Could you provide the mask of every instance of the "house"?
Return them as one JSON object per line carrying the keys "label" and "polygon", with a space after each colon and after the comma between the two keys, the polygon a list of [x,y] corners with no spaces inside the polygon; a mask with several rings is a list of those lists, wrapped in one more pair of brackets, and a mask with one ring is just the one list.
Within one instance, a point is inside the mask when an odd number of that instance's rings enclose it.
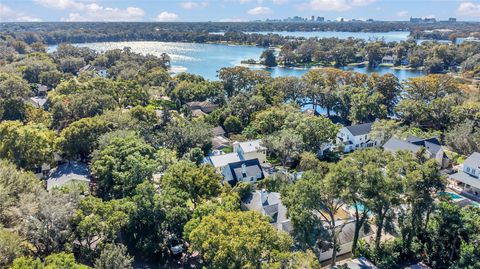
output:
{"label": "house", "polygon": [[219,106],[208,101],[201,101],[203,102],[193,101],[195,102],[190,102],[186,104],[192,112],[192,114],[196,111],[195,113],[199,114],[201,112],[197,112],[200,111],[204,114],[208,114],[212,112]]}
{"label": "house", "polygon": [[246,182],[253,183],[264,178],[264,174],[262,168],[258,159],[251,159],[247,160],[243,160],[236,162],[229,163],[225,166],[224,166],[222,170],[222,174],[224,178],[231,186],[235,186],[239,182]]}
{"label": "house", "polygon": [[409,266],[403,267],[403,269],[430,269],[432,268],[428,266],[421,262],[418,263],[414,264],[413,264]]}
{"label": "house", "polygon": [[369,147],[380,147],[381,145],[380,141],[373,139],[372,141],[370,133],[372,129],[373,122],[369,123],[366,123],[348,126],[342,127],[337,135],[337,145],[342,145],[345,153],[351,152],[358,149],[363,149]]}
{"label": "house", "polygon": [[226,135],[226,131],[220,126],[219,126],[212,128],[212,132],[214,136],[224,136]]}
{"label": "house", "polygon": [[101,77],[107,77],[108,75],[107,69],[102,67],[96,66],[94,66],[89,64],[79,69],[78,74],[79,75],[85,72],[95,72],[93,73]]}
{"label": "house", "polygon": [[387,55],[383,57],[382,60],[382,64],[394,64],[395,60],[395,57],[390,55]]}
{"label": "house", "polygon": [[230,146],[230,141],[229,139],[225,137],[226,133],[224,129],[220,126],[219,126],[212,128],[212,130],[211,130],[214,136],[211,140],[212,144],[212,148],[215,150],[221,150],[229,146]]}
{"label": "house", "polygon": [[423,147],[426,151],[425,153],[427,158],[432,159],[436,159],[441,167],[449,167],[449,160],[444,152],[444,148],[440,143],[437,138],[424,139],[413,136],[411,136],[406,140],[401,140],[394,137],[390,138],[383,146],[384,150],[390,152],[405,151],[409,151],[416,155]]}
{"label": "house", "polygon": [[[337,221],[337,226],[340,230],[338,236],[338,242],[339,248],[337,252],[338,256],[351,253],[352,248],[355,230],[355,223],[356,221],[352,218],[344,221]],[[322,247],[322,251],[319,259],[322,262],[331,259],[333,251],[330,244],[326,244],[326,245]],[[373,230],[365,231],[365,229],[361,229],[358,237],[369,243],[371,237],[374,233]],[[364,268],[363,266],[359,268]]]}
{"label": "house", "polygon": [[90,175],[87,164],[78,162],[68,162],[63,164],[62,164],[52,170],[48,179],[47,180],[47,190],[51,190],[52,188],[61,187],[72,182],[83,182],[87,187],[90,182]]}
{"label": "house", "polygon": [[480,198],[480,153],[475,152],[469,156],[464,162],[459,171],[451,175],[450,174],[450,179],[462,187],[462,191],[467,192]]}
{"label": "house", "polygon": [[233,150],[238,153],[242,161],[243,160],[258,159],[260,163],[266,163],[266,147],[262,146],[262,142],[259,138],[258,140],[253,140],[242,142],[234,142],[233,145]]}
{"label": "house", "polygon": [[35,97],[30,97],[29,102],[32,105],[36,108],[40,108],[45,109],[47,106],[47,97],[43,96],[33,96]]}
{"label": "house", "polygon": [[367,259],[363,257],[359,257],[359,258],[340,261],[336,264],[339,266],[345,265],[350,269],[375,269],[379,268],[375,266],[372,262]]}
{"label": "house", "polygon": [[241,200],[241,206],[242,210],[248,211],[249,210],[258,212],[265,216],[269,216],[271,219],[270,223],[279,230],[284,231],[289,233],[293,231],[293,227],[291,221],[287,217],[287,208],[282,204],[281,197],[280,193],[274,192],[268,192],[265,190],[257,190]]}
{"label": "house", "polygon": [[216,169],[218,173],[221,173],[224,167],[228,165],[229,163],[233,163],[241,161],[241,159],[238,153],[234,152],[232,153],[222,154],[206,157],[206,162],[211,164]]}
{"label": "house", "polygon": [[37,96],[46,96],[48,93],[48,86],[40,84],[36,84],[36,92]]}
{"label": "house", "polygon": [[[249,210],[256,211],[271,218],[270,223],[279,230],[291,233],[294,228],[292,222],[287,216],[287,209],[282,203],[280,193],[272,192],[268,192],[264,190],[258,190],[243,198],[241,202],[241,206],[242,210]],[[355,221],[348,212],[341,209],[336,217],[337,221],[337,226],[341,231],[338,236],[339,247],[337,255],[341,255],[350,253],[352,248],[355,229]],[[320,255],[320,261],[322,262],[331,259],[332,251],[330,244],[325,244]],[[373,229],[367,232],[363,228],[358,237],[370,242],[370,236],[373,235]],[[354,268],[377,268],[366,260],[359,263],[359,264],[372,266],[373,267],[351,267]]]}

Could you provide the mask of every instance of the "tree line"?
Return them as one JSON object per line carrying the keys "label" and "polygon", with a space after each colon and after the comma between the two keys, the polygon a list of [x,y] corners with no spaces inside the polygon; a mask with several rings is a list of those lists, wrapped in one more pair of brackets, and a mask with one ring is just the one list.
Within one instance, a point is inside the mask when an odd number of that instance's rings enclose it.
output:
{"label": "tree line", "polygon": [[[380,119],[373,129],[382,139],[410,134],[425,136],[438,133],[458,153],[466,155],[478,150],[480,113],[478,92],[465,90],[457,81],[446,75],[430,75],[401,82],[392,75],[369,75],[329,68],[312,70],[301,78],[289,77],[271,78],[267,72],[240,67],[224,68],[218,71],[219,81],[208,81],[200,76],[184,73],[171,77],[167,72],[168,56],[157,57],[137,54],[127,48],[100,53],[63,44],[54,53],[46,53],[43,45],[36,43],[20,45],[10,40],[0,44],[10,54],[2,54],[3,64],[0,69],[0,218],[0,266],[15,268],[131,268],[133,260],[174,265],[180,263],[215,268],[321,268],[317,257],[325,247],[334,248],[331,263],[335,263],[339,229],[337,216],[341,206],[354,207],[356,221],[354,255],[365,255],[383,268],[416,261],[423,261],[435,268],[461,268],[478,265],[479,209],[458,207],[439,194],[445,187],[444,179],[433,161],[406,154],[393,155],[378,149],[359,151],[338,161],[338,156],[319,157],[323,145],[333,140],[340,127],[331,120],[359,123]],[[240,200],[252,188],[243,184],[233,187],[221,184],[221,177],[214,168],[203,163],[203,156],[211,150],[211,130],[215,125],[224,127],[232,140],[263,138],[272,164],[304,171],[302,179],[292,183],[280,174],[266,179],[257,187],[280,192],[295,228],[291,235],[276,230],[260,213],[241,211]],[[56,154],[66,160],[86,163],[93,177],[91,189],[77,183],[46,191],[44,182],[33,175],[43,164],[55,164]],[[208,101],[219,106],[206,117],[194,118],[187,103],[192,101]],[[44,108],[32,106],[27,100],[38,93],[37,82],[50,87]],[[108,77],[104,78],[92,71],[77,74],[85,63],[108,69]],[[325,108],[329,115],[319,116],[301,112],[306,105]],[[368,244],[359,238],[361,231],[374,229],[374,241]],[[179,260],[172,249],[181,245],[187,255]],[[384,242],[380,239],[386,232],[396,236],[396,240]]]}

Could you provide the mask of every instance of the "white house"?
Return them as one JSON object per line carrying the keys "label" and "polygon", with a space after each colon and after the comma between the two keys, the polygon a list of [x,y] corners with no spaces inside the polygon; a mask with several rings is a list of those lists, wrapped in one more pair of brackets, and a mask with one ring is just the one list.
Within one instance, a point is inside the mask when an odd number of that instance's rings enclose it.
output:
{"label": "white house", "polygon": [[231,163],[242,161],[238,153],[234,152],[233,153],[223,154],[216,155],[207,157],[206,159],[207,163],[209,163],[213,166],[214,166],[218,173],[221,173],[224,167]]}
{"label": "white house", "polygon": [[480,153],[475,152],[466,159],[458,172],[450,175],[450,179],[454,181],[461,186],[463,191],[467,192],[476,196],[480,198]]}
{"label": "white house", "polygon": [[249,160],[243,160],[236,162],[230,163],[222,168],[222,174],[224,178],[231,186],[235,186],[239,182],[243,182],[254,183],[264,178],[263,170],[258,159],[251,159]]}
{"label": "white house", "polygon": [[269,192],[265,190],[257,190],[249,195],[243,198],[241,202],[241,206],[242,210],[248,211],[249,210],[258,212],[271,218],[270,222],[273,226],[279,230],[284,231],[289,233],[293,231],[293,227],[291,221],[287,217],[287,208],[282,204],[281,197],[280,193],[274,192]]}
{"label": "white house", "polygon": [[258,140],[253,140],[242,142],[234,142],[233,145],[233,150],[238,153],[241,159],[241,160],[245,160],[258,159],[260,163],[266,163],[266,151],[267,151],[266,147],[262,146],[261,143],[262,142],[259,138]]}
{"label": "white house", "polygon": [[380,147],[382,143],[378,140],[372,139],[370,134],[372,129],[373,122],[361,124],[342,127],[337,135],[337,145],[342,145],[345,153],[351,152],[357,149],[363,149],[369,147]]}

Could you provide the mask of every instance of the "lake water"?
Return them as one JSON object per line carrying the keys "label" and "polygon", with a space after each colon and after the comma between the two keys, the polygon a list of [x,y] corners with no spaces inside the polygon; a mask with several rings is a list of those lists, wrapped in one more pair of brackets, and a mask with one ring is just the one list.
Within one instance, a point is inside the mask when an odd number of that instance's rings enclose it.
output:
{"label": "lake water", "polygon": [[276,34],[283,36],[302,37],[309,38],[313,37],[320,38],[328,38],[335,37],[341,39],[346,39],[350,38],[363,39],[367,41],[372,40],[383,40],[387,42],[398,42],[407,40],[409,38],[410,32],[406,31],[379,32],[371,33],[373,32],[346,32],[324,31],[314,31],[310,32],[298,31],[294,32],[282,31],[274,31],[270,32],[249,32],[247,33],[269,34],[267,33]]}
{"label": "lake water", "polygon": [[[88,47],[97,51],[103,51],[113,49],[121,49],[125,47],[129,47],[135,52],[145,54],[152,54],[158,56],[162,53],[167,53],[171,58],[172,71],[175,73],[182,72],[187,72],[200,75],[208,79],[213,80],[217,80],[217,70],[223,67],[232,67],[240,64],[241,60],[252,59],[258,59],[264,48],[249,46],[239,46],[215,44],[182,43],[170,42],[139,41],[132,42],[114,42],[77,44],[77,46]],[[365,67],[347,67],[343,69],[366,73],[378,72],[379,74],[392,73],[402,80],[423,75],[421,71],[396,70],[385,67],[381,67],[373,69],[369,69]],[[283,67],[267,68],[259,66],[249,66],[253,69],[263,69],[269,71],[273,77],[282,76],[301,76],[309,70],[305,68],[287,68]],[[51,46],[47,49],[51,52],[55,50],[57,46]]]}

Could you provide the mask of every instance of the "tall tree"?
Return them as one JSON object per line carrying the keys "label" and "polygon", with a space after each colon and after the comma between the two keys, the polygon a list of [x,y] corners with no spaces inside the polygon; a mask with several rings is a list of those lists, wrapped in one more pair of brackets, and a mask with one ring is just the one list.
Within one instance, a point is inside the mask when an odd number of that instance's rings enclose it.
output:
{"label": "tall tree", "polygon": [[278,255],[289,250],[293,241],[286,233],[278,231],[268,223],[268,220],[255,211],[239,212],[227,212],[221,211],[211,215],[205,216],[201,220],[190,232],[187,236],[190,243],[192,251],[199,251],[206,262],[211,268],[246,268],[244,267],[258,268],[264,263],[272,262],[278,259]]}
{"label": "tall tree", "polygon": [[170,166],[165,172],[161,179],[161,186],[165,189],[174,189],[183,192],[189,196],[192,202],[196,205],[202,200],[217,196],[219,194],[221,187],[220,183],[222,179],[221,176],[216,173],[214,167],[207,165],[202,165],[198,166],[193,162],[182,160]]}
{"label": "tall tree", "polygon": [[[337,215],[344,203],[340,198],[346,187],[344,181],[339,177],[332,173],[324,176],[313,171],[307,171],[302,176],[302,178],[289,187],[284,189],[282,193],[282,200],[288,210],[288,214],[291,218],[296,231],[305,229],[301,226],[307,223],[313,223],[328,231],[328,238],[322,238],[319,233],[314,235],[314,244],[317,245],[319,241],[326,241],[332,250],[331,266],[335,266],[339,244],[339,236],[345,223],[345,219],[342,219]],[[309,227],[307,233],[314,233],[316,230]]]}
{"label": "tall tree", "polygon": [[104,199],[121,198],[131,196],[134,192],[137,185],[152,178],[152,174],[157,170],[158,165],[155,159],[155,149],[151,146],[147,144],[144,140],[133,134],[129,134],[125,137],[117,137],[112,139],[95,154],[93,158],[90,166],[93,176],[98,179],[98,195]]}

